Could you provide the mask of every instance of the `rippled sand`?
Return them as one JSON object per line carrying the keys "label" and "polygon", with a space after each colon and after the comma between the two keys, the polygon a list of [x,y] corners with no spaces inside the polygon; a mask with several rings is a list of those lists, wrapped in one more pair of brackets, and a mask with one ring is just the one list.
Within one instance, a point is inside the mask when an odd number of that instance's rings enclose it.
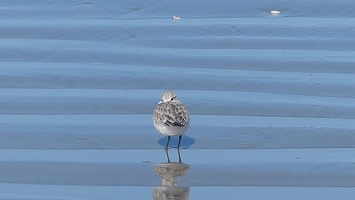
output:
{"label": "rippled sand", "polygon": [[[354,3],[350,1],[277,1],[213,1],[209,0],[181,1],[67,1],[43,0],[23,1],[1,0],[0,5],[0,143],[0,199],[41,199],[75,200],[84,199],[151,199],[155,197],[166,198],[170,195],[178,195],[182,199],[258,199],[268,197],[275,199],[351,199],[355,185],[353,152],[355,136],[355,74]],[[175,148],[170,150],[171,161],[177,165],[168,164],[163,148],[166,140],[152,126],[152,112],[164,89],[173,89],[191,112],[191,126],[183,140],[181,154],[183,165],[179,162]],[[174,172],[182,166],[187,170],[174,180],[176,184],[166,188],[163,176],[154,170],[157,166]],[[276,16],[270,11],[280,11]]]}

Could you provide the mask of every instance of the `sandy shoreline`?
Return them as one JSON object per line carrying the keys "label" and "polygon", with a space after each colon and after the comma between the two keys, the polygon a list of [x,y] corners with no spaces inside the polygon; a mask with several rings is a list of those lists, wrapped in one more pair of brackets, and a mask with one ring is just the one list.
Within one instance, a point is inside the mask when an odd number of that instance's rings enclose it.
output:
{"label": "sandy shoreline", "polygon": [[[177,180],[183,194],[191,199],[216,199],[216,195],[223,199],[241,198],[254,199],[352,199],[355,185],[353,152],[355,136],[355,76],[354,3],[350,1],[283,1],[279,0],[267,1],[178,1],[80,1],[74,2],[48,0],[18,1],[4,0],[0,3],[0,139],[0,199],[13,200],[145,199],[152,199],[154,190],[163,182],[154,170],[155,166],[176,170],[186,165],[167,164],[163,147],[166,140],[152,126],[152,111],[164,89],[174,89],[191,114],[191,126],[183,141],[181,155],[188,168],[185,175]],[[176,151],[171,149],[172,161],[177,161]],[[279,15],[272,15],[270,11],[279,11]],[[182,19],[173,21],[173,15]],[[168,177],[165,183],[172,182]]]}
{"label": "sandy shoreline", "polygon": [[[182,162],[192,167],[181,180],[180,186],[194,187],[199,186],[230,186],[289,187],[355,187],[354,166],[352,149],[276,149],[274,150],[181,150]],[[160,186],[160,180],[153,170],[154,166],[167,162],[164,150],[120,150],[116,151],[96,150],[6,150],[2,150],[2,156],[0,156],[0,182],[7,183],[44,185],[100,186]],[[176,150],[169,150],[170,158],[174,163],[177,159]],[[205,157],[206,154],[214,155],[214,159]]]}

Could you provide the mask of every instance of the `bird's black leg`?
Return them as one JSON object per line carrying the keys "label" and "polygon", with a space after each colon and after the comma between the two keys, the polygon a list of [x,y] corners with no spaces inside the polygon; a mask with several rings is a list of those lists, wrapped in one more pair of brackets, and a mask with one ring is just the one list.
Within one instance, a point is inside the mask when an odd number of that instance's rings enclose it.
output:
{"label": "bird's black leg", "polygon": [[168,140],[166,146],[165,150],[166,149],[168,149],[170,140],[171,138],[171,136],[168,136]]}
{"label": "bird's black leg", "polygon": [[170,159],[168,149],[165,149],[166,154],[168,162],[169,163],[170,163]]}
{"label": "bird's black leg", "polygon": [[182,135],[179,135],[179,140],[177,149],[178,148],[179,149],[180,148],[181,138],[182,140]]}
{"label": "bird's black leg", "polygon": [[179,163],[182,163],[182,161],[180,153],[180,149],[178,147],[177,152],[178,150]]}

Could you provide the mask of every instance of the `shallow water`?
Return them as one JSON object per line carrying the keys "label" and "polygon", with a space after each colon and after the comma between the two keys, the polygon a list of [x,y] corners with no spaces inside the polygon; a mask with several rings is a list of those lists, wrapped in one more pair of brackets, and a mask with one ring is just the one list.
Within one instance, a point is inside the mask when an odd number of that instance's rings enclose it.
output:
{"label": "shallow water", "polygon": [[[353,149],[301,149],[243,150],[194,150],[186,149],[182,150],[170,149],[167,156],[164,149],[157,150],[75,150],[2,150],[0,157],[0,173],[1,191],[0,199],[95,199],[99,198],[110,199],[124,198],[137,199],[149,199],[154,196],[168,196],[173,194],[182,198],[214,199],[218,196],[224,198],[235,196],[250,199],[259,199],[266,195],[270,198],[312,199],[316,198],[331,199],[335,197],[347,198],[354,194],[352,187],[355,187]],[[167,190],[171,193],[161,192]]]}
{"label": "shallow water", "polygon": [[[179,183],[180,186],[259,186],[288,187],[292,186],[325,187],[355,187],[353,149],[296,149],[248,150],[192,150],[186,149],[179,151],[171,148],[168,159],[164,150],[52,150],[2,150],[0,158],[1,163],[0,168],[0,181],[4,183],[35,184],[93,186],[156,186],[160,184],[157,174],[163,179],[175,173],[181,173],[177,169],[182,166],[183,173],[170,181]],[[156,167],[167,170],[165,176],[154,171]]]}
{"label": "shallow water", "polygon": [[[162,183],[175,185],[175,179],[168,177],[164,182],[153,167],[176,170],[182,167],[185,171],[176,181],[180,198],[201,199],[261,199],[352,199],[355,184],[353,151],[355,135],[355,59],[354,18],[353,1],[282,1],[228,1],[163,1],[80,1],[72,2],[48,0],[19,1],[1,0],[0,5],[0,133],[0,199],[152,199],[154,191],[162,195]],[[179,163],[178,153],[174,148],[169,151],[173,165],[169,164],[164,149],[166,139],[157,133],[152,124],[152,111],[164,89],[175,89],[179,99],[190,109],[191,125],[182,143],[181,155],[183,164]],[[279,15],[270,15],[272,10],[280,11]],[[171,16],[179,16],[181,20],[173,21]],[[170,145],[176,145],[176,137]]]}

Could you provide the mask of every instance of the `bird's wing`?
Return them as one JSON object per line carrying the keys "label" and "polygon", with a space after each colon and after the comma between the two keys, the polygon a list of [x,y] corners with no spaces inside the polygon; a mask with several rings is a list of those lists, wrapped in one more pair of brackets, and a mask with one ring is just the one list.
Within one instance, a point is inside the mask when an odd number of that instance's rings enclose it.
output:
{"label": "bird's wing", "polygon": [[189,115],[188,111],[184,105],[180,103],[161,103],[156,106],[156,108],[154,112],[154,118],[155,122],[163,126],[172,127],[177,126],[182,127],[186,125],[188,123],[189,119]]}

